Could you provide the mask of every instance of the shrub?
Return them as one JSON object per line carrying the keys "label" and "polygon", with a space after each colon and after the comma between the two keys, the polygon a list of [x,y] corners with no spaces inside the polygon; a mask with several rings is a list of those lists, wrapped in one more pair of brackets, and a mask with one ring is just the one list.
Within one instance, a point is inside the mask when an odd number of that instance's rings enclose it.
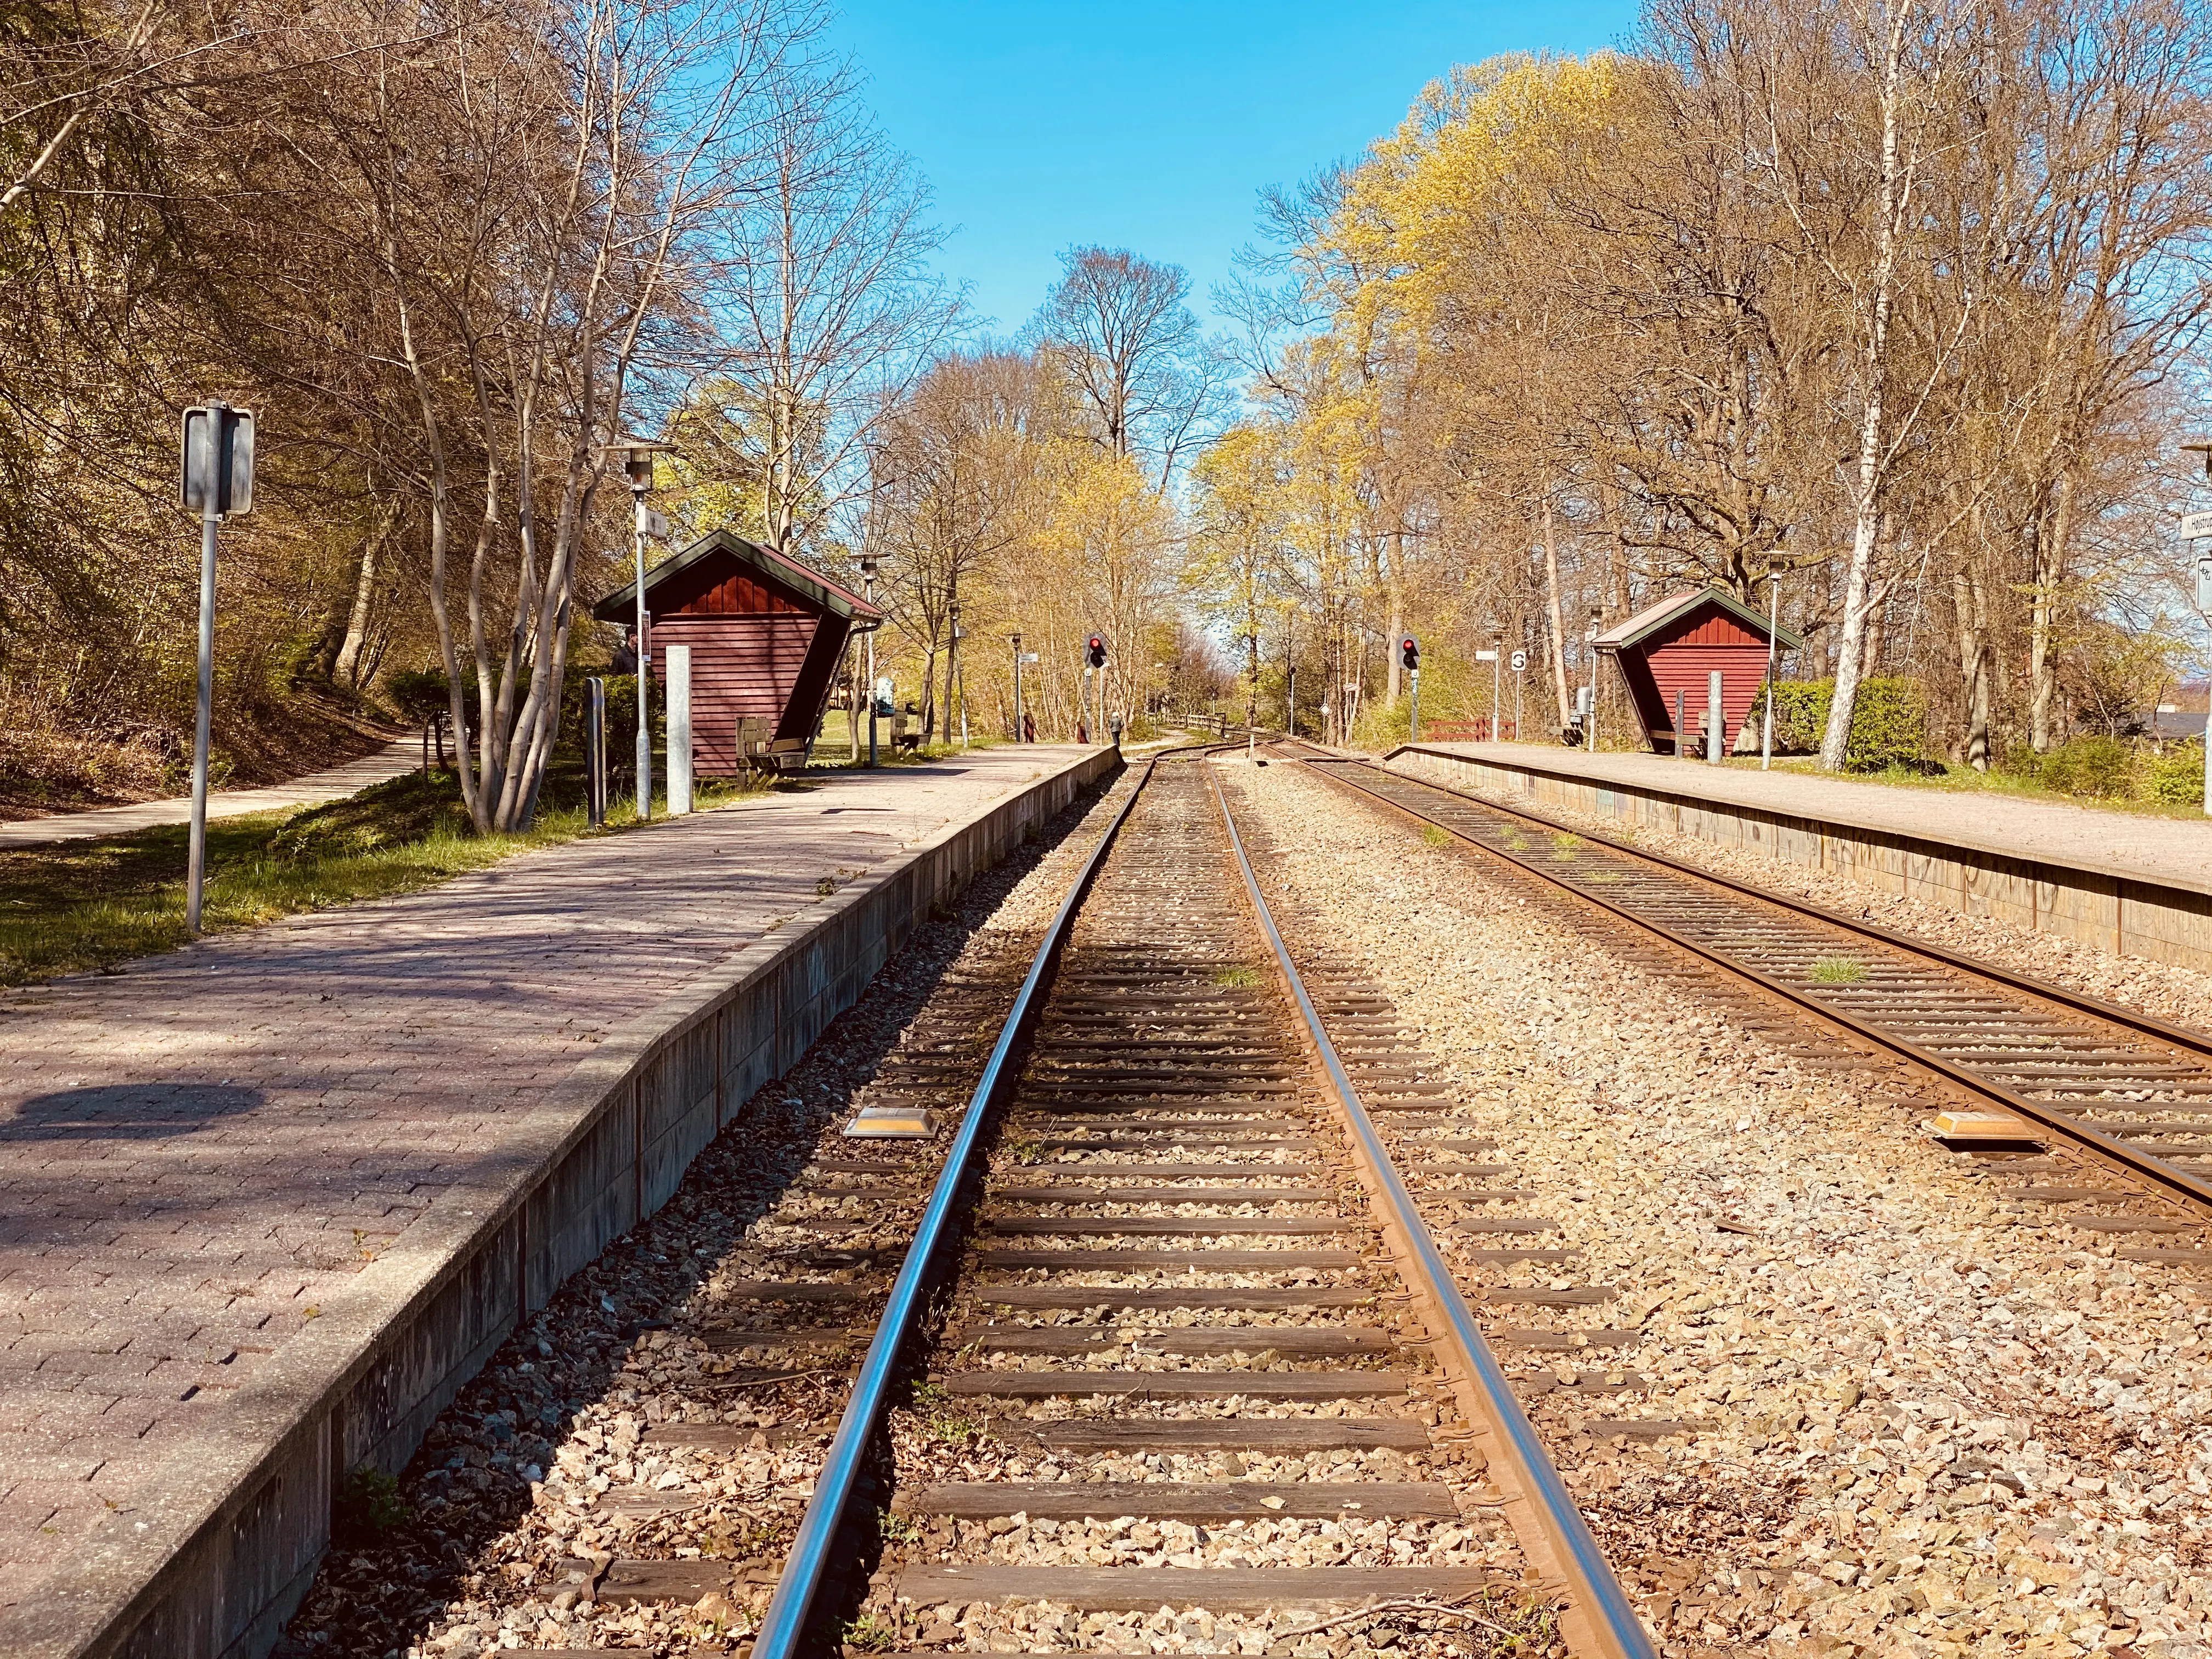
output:
{"label": "shrub", "polygon": [[2125,798],[2132,795],[2136,757],[2133,747],[2120,739],[2106,736],[2077,738],[2044,754],[2033,775],[2045,787],[2074,797]]}
{"label": "shrub", "polygon": [[1916,765],[1924,758],[1927,717],[1926,698],[1917,680],[1898,678],[1879,678],[1865,680],[1860,685],[1846,746],[1845,766],[1848,770],[1866,771]]}
{"label": "shrub", "polygon": [[[1924,694],[1917,680],[1899,678],[1870,678],[1860,683],[1844,757],[1846,770],[1866,771],[1917,765],[1924,759],[1927,711]],[[1775,747],[1778,753],[1810,753],[1820,749],[1834,694],[1832,678],[1807,682],[1777,682],[1773,689],[1776,724]],[[1763,701],[1750,716],[1754,727],[1765,719]]]}
{"label": "shrub", "polygon": [[2203,796],[2204,774],[2204,751],[2202,741],[2174,744],[2162,754],[2153,757],[2144,769],[2144,786],[2150,799],[2177,804],[2189,804],[2200,801]]}

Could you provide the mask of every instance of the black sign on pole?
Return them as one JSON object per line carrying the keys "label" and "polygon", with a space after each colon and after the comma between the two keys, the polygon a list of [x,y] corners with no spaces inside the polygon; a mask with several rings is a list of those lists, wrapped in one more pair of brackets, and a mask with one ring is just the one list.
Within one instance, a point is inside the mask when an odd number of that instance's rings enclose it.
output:
{"label": "black sign on pole", "polygon": [[251,512],[254,448],[254,417],[251,412],[216,402],[184,410],[180,428],[180,506],[207,517],[210,480],[215,486],[214,516],[225,517]]}
{"label": "black sign on pole", "polygon": [[254,425],[252,413],[214,401],[184,410],[180,425],[179,505],[199,514],[203,533],[199,602],[196,717],[186,904],[186,928],[196,936],[200,931],[204,883],[209,756],[211,728],[212,649],[218,526],[225,517],[251,511]]}

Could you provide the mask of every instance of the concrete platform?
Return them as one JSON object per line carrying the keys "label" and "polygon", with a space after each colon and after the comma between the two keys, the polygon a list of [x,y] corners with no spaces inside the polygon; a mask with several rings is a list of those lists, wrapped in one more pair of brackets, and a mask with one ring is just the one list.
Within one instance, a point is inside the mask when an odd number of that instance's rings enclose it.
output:
{"label": "concrete platform", "polygon": [[[210,792],[207,812],[210,820],[340,799],[416,769],[421,763],[420,738],[408,737],[352,763],[265,787]],[[191,803],[188,796],[0,823],[0,851],[118,835],[161,825],[189,823]]]}
{"label": "concrete platform", "polygon": [[981,751],[959,762],[829,775],[816,787],[529,854],[417,895],[301,918],[0,1000],[0,1653],[205,1656],[263,1651],[307,1585],[325,1544],[334,1484],[364,1462],[397,1470],[438,1412],[529,1310],[673,1191],[689,1162],[760,1086],[788,1068],[937,903],[1115,767],[1112,751],[1034,745]]}
{"label": "concrete platform", "polygon": [[1456,743],[1400,747],[1387,758],[1391,767],[1453,787],[1549,801],[1630,823],[1648,823],[1728,846],[1827,869],[1875,886],[2155,960],[2212,969],[2212,823],[2142,817],[2053,802],[1890,787],[1796,773],[1747,771],[1661,757],[1583,752],[1550,745]]}

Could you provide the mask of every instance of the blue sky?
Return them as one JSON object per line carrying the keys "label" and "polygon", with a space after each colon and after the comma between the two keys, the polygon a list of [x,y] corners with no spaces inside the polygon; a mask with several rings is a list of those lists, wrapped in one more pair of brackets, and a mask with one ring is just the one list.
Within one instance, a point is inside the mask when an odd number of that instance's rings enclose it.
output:
{"label": "blue sky", "polygon": [[1360,6],[1311,0],[1177,5],[1133,0],[1110,5],[1067,0],[844,0],[836,36],[870,75],[869,99],[891,140],[913,156],[936,191],[939,221],[957,229],[938,259],[945,275],[969,283],[973,305],[1009,335],[1035,312],[1067,246],[1096,241],[1186,266],[1201,296],[1229,276],[1236,247],[1255,238],[1255,194],[1268,184],[1291,184],[1334,159],[1354,156],[1397,123],[1422,86],[1451,66],[1513,50],[1583,51],[1619,42],[1635,21],[1631,0],[1588,0],[1545,6],[1388,0]]}

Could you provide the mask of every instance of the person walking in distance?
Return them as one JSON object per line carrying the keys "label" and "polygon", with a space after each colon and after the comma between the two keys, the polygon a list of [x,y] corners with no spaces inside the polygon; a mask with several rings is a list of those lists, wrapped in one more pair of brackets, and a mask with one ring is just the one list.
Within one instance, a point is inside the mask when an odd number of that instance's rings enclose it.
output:
{"label": "person walking in distance", "polygon": [[1033,714],[1024,712],[1023,718],[1023,742],[1036,743],[1036,725]]}

